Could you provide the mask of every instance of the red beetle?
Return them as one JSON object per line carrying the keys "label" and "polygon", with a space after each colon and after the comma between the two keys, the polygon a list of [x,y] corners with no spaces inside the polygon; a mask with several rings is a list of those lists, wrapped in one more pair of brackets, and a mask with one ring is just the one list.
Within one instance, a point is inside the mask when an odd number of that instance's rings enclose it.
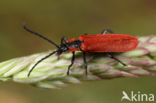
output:
{"label": "red beetle", "polygon": [[[72,57],[71,63],[68,67],[67,74],[68,76],[69,74],[70,69],[74,62],[75,58],[75,51],[82,51],[83,53],[84,66],[86,70],[86,76],[87,74],[87,65],[85,53],[88,52],[92,52],[105,53],[111,58],[119,62],[123,65],[126,66],[123,62],[111,55],[110,53],[115,52],[127,52],[133,50],[137,47],[138,43],[138,39],[135,37],[129,35],[123,34],[113,34],[113,32],[112,31],[107,29],[102,32],[101,34],[91,35],[81,35],[77,41],[75,38],[74,38],[67,40],[63,37],[61,40],[61,44],[59,45],[58,45],[52,41],[48,39],[42,35],[27,28],[25,24],[24,27],[24,29],[29,32],[38,36],[46,40],[52,44],[57,47],[57,50],[49,54],[37,62],[31,69],[28,74],[29,77],[30,75],[30,74],[35,67],[41,62],[52,55],[56,53],[58,54],[58,56],[62,54],[64,52],[68,51],[72,52],[73,56]],[[112,33],[110,34],[106,34],[107,32]]]}

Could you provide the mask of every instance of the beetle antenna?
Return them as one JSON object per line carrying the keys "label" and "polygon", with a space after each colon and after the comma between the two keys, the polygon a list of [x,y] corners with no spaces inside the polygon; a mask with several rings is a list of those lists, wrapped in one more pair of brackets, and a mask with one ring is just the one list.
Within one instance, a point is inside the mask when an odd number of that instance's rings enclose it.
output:
{"label": "beetle antenna", "polygon": [[23,26],[25,30],[43,39],[48,41],[48,42],[52,44],[58,48],[60,47],[55,43],[44,36],[43,35],[33,31],[28,28],[27,27],[25,24]]}
{"label": "beetle antenna", "polygon": [[27,76],[29,77],[34,68],[41,62],[51,56],[57,52],[58,51],[55,51],[47,55],[41,59],[32,67]]}

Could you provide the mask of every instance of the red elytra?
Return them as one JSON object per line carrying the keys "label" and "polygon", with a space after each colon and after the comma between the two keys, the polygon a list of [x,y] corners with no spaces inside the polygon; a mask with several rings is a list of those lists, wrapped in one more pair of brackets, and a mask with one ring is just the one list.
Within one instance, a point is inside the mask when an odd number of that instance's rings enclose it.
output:
{"label": "red elytra", "polygon": [[[79,40],[84,42],[82,43],[80,48],[84,51],[87,52],[127,52],[135,49],[137,46],[139,42],[137,38],[129,35],[123,34],[103,34],[105,35],[99,34],[95,34],[97,35],[81,35],[78,40]],[[69,51],[71,52],[75,51],[79,51],[79,48],[77,48],[69,47]],[[66,41],[69,42],[67,43],[75,41],[77,39],[73,38]]]}

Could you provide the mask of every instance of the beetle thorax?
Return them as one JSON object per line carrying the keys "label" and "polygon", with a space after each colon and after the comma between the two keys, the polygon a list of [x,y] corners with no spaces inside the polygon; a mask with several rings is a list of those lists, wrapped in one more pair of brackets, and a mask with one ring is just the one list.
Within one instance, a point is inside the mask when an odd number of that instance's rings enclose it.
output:
{"label": "beetle thorax", "polygon": [[59,49],[58,50],[58,54],[62,54],[62,52],[65,52],[69,50],[70,51],[75,51],[80,49],[81,45],[83,42],[84,41],[76,40],[74,41],[61,44]]}

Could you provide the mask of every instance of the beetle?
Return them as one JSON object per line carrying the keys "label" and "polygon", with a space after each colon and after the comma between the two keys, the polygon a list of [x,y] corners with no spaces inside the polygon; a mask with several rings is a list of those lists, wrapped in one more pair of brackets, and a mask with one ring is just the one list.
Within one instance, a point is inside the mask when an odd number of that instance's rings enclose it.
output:
{"label": "beetle", "polygon": [[[61,42],[60,45],[58,45],[41,34],[38,33],[31,30],[25,25],[24,24],[24,29],[29,32],[37,36],[38,36],[43,39],[48,41],[50,43],[54,45],[57,49],[41,59],[37,62],[34,65],[30,70],[28,74],[28,78],[29,77],[34,68],[41,62],[47,58],[51,56],[56,53],[57,53],[58,56],[62,54],[62,53],[67,51],[72,52],[72,55],[71,64],[68,66],[67,75],[69,75],[70,69],[74,63],[75,57],[75,52],[78,51],[82,51],[83,55],[83,58],[85,70],[86,76],[88,73],[87,69],[86,52],[97,53],[106,53],[108,57],[109,57],[117,61],[123,65],[124,66],[126,66],[126,64],[121,61],[117,58],[112,55],[111,53],[114,52],[126,52],[134,50],[137,46],[139,42],[137,38],[130,35],[124,34],[114,34],[111,30],[107,29],[105,29],[100,33],[102,34],[86,35],[88,34],[80,35],[78,39],[73,38],[69,39],[68,40],[64,37],[61,38]],[[111,34],[107,34],[108,31]]]}

